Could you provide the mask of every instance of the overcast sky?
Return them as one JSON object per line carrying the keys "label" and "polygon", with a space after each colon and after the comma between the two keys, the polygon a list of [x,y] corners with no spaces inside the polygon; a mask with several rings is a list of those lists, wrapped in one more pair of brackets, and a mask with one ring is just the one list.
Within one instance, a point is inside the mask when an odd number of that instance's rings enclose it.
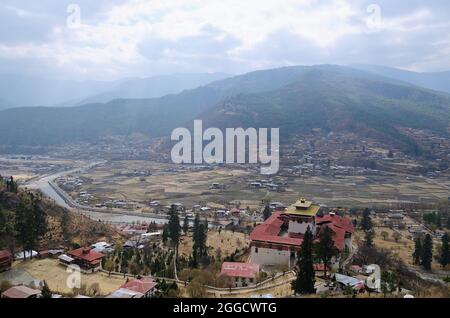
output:
{"label": "overcast sky", "polygon": [[181,72],[223,72],[236,74],[254,70],[288,65],[330,63],[342,64],[357,63],[379,64],[420,71],[450,71],[450,0],[419,1],[411,0],[348,0],[326,1],[304,0],[94,0],[0,0],[0,73],[16,73],[51,78],[86,79],[113,79],[136,76],[140,77]]}

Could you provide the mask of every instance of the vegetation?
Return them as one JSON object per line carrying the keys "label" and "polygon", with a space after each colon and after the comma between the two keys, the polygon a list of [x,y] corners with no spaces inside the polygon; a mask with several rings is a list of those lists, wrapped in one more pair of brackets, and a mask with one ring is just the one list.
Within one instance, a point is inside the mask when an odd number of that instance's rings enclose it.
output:
{"label": "vegetation", "polygon": [[432,257],[433,249],[433,244],[431,236],[428,233],[425,237],[423,244],[422,254],[421,259],[421,263],[422,267],[426,270],[431,270]]}
{"label": "vegetation", "polygon": [[398,277],[394,271],[383,271],[381,275],[381,289],[385,298],[388,293],[392,293],[398,290],[399,281]]}
{"label": "vegetation", "polygon": [[267,205],[266,205],[263,211],[263,219],[266,220],[272,215],[272,213],[269,206]]}
{"label": "vegetation", "polygon": [[191,264],[192,267],[198,267],[199,263],[204,265],[208,263],[208,257],[206,244],[207,238],[208,226],[207,222],[200,222],[199,214],[197,214],[194,221],[193,234],[193,242],[194,240],[193,248]]}
{"label": "vegetation", "polygon": [[43,284],[44,284],[42,289],[41,292],[43,298],[52,298],[52,293],[46,281],[44,281]]}
{"label": "vegetation", "polygon": [[450,264],[450,255],[449,240],[450,238],[448,233],[445,233],[443,237],[442,236],[442,241],[441,254],[439,260],[439,262],[443,268]]}
{"label": "vegetation", "polygon": [[375,231],[372,229],[365,231],[364,242],[364,246],[369,247],[373,247],[374,245],[373,240],[375,236]]}
{"label": "vegetation", "polygon": [[363,215],[361,223],[361,229],[364,231],[368,231],[372,229],[373,228],[373,224],[370,215],[370,210],[367,208],[366,208],[363,213]]}
{"label": "vegetation", "polygon": [[324,276],[327,277],[327,270],[330,264],[332,258],[338,254],[338,252],[334,244],[333,237],[334,233],[329,227],[325,227],[319,234],[319,242],[315,244],[315,251],[317,258],[321,260],[324,265]]}
{"label": "vegetation", "polygon": [[313,235],[309,227],[308,228],[304,235],[303,242],[300,250],[298,254],[298,261],[297,265],[298,269],[296,280],[292,281],[292,287],[295,294],[304,294],[315,293],[315,276],[313,256]]}
{"label": "vegetation", "polygon": [[413,264],[418,265],[422,264],[421,263],[422,254],[423,254],[422,240],[419,237],[415,239],[415,246],[414,251],[412,256],[413,258]]}

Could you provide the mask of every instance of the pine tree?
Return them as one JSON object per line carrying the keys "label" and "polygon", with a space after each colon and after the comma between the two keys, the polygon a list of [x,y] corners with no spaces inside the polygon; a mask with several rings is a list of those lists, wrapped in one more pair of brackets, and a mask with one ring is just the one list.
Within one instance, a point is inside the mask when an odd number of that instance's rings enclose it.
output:
{"label": "pine tree", "polygon": [[441,213],[437,213],[436,220],[436,224],[437,228],[442,229],[442,217]]}
{"label": "pine tree", "polygon": [[177,212],[175,206],[172,206],[169,212],[169,220],[168,225],[169,237],[171,240],[174,247],[177,247],[179,243],[180,237],[180,233],[181,229],[179,217]]}
{"label": "pine tree", "polygon": [[266,205],[263,211],[263,219],[266,220],[272,215],[272,213],[269,206],[267,205]]}
{"label": "pine tree", "polygon": [[30,225],[29,216],[30,214],[23,200],[21,200],[18,205],[16,210],[15,221],[15,230],[17,234],[17,239],[20,243],[22,245],[23,251],[24,260],[26,260],[26,251],[30,249],[30,245],[29,243],[31,239],[32,233],[32,229]]}
{"label": "pine tree", "polygon": [[308,228],[304,235],[303,242],[300,250],[298,254],[298,269],[297,276],[296,280],[292,282],[292,287],[295,293],[306,294],[315,293],[315,287],[314,289],[315,279],[315,273],[313,263],[313,236],[311,231],[309,227]]}
{"label": "pine tree", "polygon": [[361,222],[361,226],[362,230],[367,231],[371,229],[372,229],[373,226],[372,221],[370,215],[370,210],[367,208],[366,208],[363,213],[363,217]]}
{"label": "pine tree", "polygon": [[166,243],[169,237],[168,225],[166,223],[163,228],[162,239],[164,244],[165,243]]}
{"label": "pine tree", "polygon": [[48,285],[44,279],[44,284],[42,290],[41,289],[42,298],[52,298],[52,293]]}
{"label": "pine tree", "polygon": [[189,219],[187,215],[186,215],[183,222],[183,231],[185,235],[187,235],[189,227]]}
{"label": "pine tree", "polygon": [[208,227],[206,219],[204,223],[200,223],[199,215],[197,213],[195,220],[194,219],[193,238],[193,257],[194,261],[193,263],[197,265],[202,257],[206,256],[207,252],[206,247],[207,231],[208,231],[207,227]]}
{"label": "pine tree", "polygon": [[448,234],[446,232],[442,238],[442,248],[440,257],[439,261],[442,267],[446,267],[449,263],[450,265],[450,258],[449,239],[450,238]]}
{"label": "pine tree", "polygon": [[372,248],[374,244],[373,243],[373,238],[374,240],[375,233],[373,229],[372,229],[365,231],[364,244],[364,246],[371,248]]}
{"label": "pine tree", "polygon": [[421,263],[421,258],[423,253],[422,242],[422,241],[419,237],[415,239],[415,247],[412,257],[413,255],[413,263],[416,265],[420,265]]}
{"label": "pine tree", "polygon": [[423,249],[422,253],[421,262],[422,267],[426,270],[431,270],[432,257],[433,249],[433,243],[430,234],[426,234],[424,242],[423,245]]}
{"label": "pine tree", "polygon": [[333,239],[334,232],[328,227],[326,227],[320,231],[319,238],[319,242],[315,246],[315,250],[317,257],[321,260],[324,265],[324,276],[327,277],[327,270],[332,258],[339,253],[335,247]]}

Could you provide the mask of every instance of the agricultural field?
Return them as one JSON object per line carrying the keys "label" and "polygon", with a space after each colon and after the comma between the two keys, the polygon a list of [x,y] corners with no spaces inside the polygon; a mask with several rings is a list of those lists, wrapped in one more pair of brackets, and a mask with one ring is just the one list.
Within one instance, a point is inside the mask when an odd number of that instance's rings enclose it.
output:
{"label": "agricultural field", "polygon": [[[415,177],[407,177],[403,175],[377,176],[356,176],[324,177],[315,176],[295,177],[274,177],[275,182],[286,184],[284,192],[270,192],[266,189],[250,189],[249,183],[262,177],[248,170],[234,168],[216,167],[212,169],[194,169],[190,167],[144,161],[111,161],[78,176],[88,181],[79,189],[70,194],[75,198],[80,191],[85,191],[94,196],[93,200],[88,203],[92,205],[110,200],[125,200],[138,203],[136,209],[145,212],[149,212],[146,203],[153,199],[165,204],[179,202],[189,207],[198,203],[221,204],[233,201],[255,209],[261,205],[261,200],[270,201],[280,201],[287,204],[296,200],[300,196],[311,198],[318,202],[332,206],[346,206],[389,205],[398,203],[423,202],[431,203],[446,199],[450,192],[450,181]],[[214,182],[223,185],[224,189],[209,189]]]}

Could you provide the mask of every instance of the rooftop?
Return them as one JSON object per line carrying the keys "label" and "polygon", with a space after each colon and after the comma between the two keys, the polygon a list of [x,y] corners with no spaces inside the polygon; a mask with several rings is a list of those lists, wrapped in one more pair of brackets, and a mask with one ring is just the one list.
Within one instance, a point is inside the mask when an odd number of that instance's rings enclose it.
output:
{"label": "rooftop", "polygon": [[320,206],[316,204],[313,204],[313,202],[302,198],[292,205],[287,208],[286,213],[289,214],[298,215],[311,216],[315,216],[318,212],[320,210]]}
{"label": "rooftop", "polygon": [[258,226],[254,229],[250,235],[250,239],[253,241],[269,242],[290,245],[301,245],[303,239],[281,236],[280,237],[282,227],[285,222],[282,217],[283,212],[274,212],[264,223]]}
{"label": "rooftop", "polygon": [[257,274],[258,274],[260,269],[259,265],[251,263],[229,262],[223,262],[221,270],[221,274],[223,274],[232,277],[255,278]]}
{"label": "rooftop", "polygon": [[7,298],[27,298],[41,294],[41,291],[39,290],[32,289],[28,287],[24,286],[14,286],[2,293],[2,297]]}
{"label": "rooftop", "polygon": [[145,294],[150,291],[154,288],[156,287],[157,283],[151,279],[147,278],[143,278],[145,279],[138,280],[138,279],[130,281],[121,286],[121,288],[126,289],[144,294]]}
{"label": "rooftop", "polygon": [[95,251],[89,248],[80,248],[75,250],[74,250],[67,253],[70,257],[77,259],[81,259],[88,262],[93,262],[101,260],[105,255],[101,253]]}

